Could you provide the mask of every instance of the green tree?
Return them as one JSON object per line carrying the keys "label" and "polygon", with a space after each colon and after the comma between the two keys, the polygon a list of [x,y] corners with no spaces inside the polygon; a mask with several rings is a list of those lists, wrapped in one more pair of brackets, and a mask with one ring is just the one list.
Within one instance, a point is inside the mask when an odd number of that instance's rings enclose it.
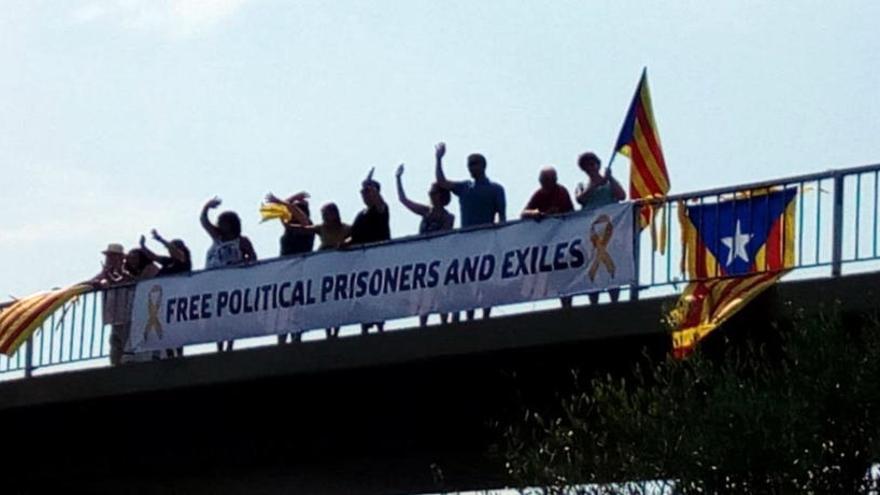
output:
{"label": "green tree", "polygon": [[629,374],[597,376],[580,386],[553,411],[523,411],[523,421],[505,428],[501,451],[509,473],[519,486],[535,486],[538,493],[854,493],[876,489],[865,474],[880,457],[880,324],[873,318],[847,318],[835,312],[832,316],[794,319],[775,346],[757,345],[748,341],[728,346],[717,357],[698,352],[684,361],[671,359],[635,366]]}

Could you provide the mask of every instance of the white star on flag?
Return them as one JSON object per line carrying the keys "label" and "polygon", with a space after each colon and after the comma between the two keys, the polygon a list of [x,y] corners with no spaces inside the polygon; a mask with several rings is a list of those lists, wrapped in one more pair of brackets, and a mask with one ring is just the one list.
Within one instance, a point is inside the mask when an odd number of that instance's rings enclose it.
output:
{"label": "white star on flag", "polygon": [[737,220],[735,227],[736,233],[731,237],[725,237],[721,239],[722,244],[728,248],[728,256],[725,266],[730,266],[734,260],[734,258],[740,258],[746,262],[750,261],[749,260],[746,247],[754,235],[742,233],[740,220]]}

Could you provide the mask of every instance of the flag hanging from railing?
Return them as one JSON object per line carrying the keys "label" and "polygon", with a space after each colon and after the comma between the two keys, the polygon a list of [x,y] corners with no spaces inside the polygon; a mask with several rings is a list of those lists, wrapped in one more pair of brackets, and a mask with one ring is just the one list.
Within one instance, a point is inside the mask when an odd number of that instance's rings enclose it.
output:
{"label": "flag hanging from railing", "polygon": [[68,302],[93,288],[88,284],[78,284],[68,288],[39,293],[17,300],[12,304],[0,311],[0,353],[10,356],[14,354],[18,349],[51,314]]}
{"label": "flag hanging from railing", "polygon": [[696,343],[720,325],[755,297],[778,281],[794,264],[794,221],[796,188],[779,190],[752,192],[726,201],[688,206],[683,203],[678,205],[684,251],[682,260],[683,268],[691,281],[668,317],[673,327],[673,352],[678,357],[684,357],[692,351]]}
{"label": "flag hanging from railing", "polygon": [[[614,153],[620,153],[630,158],[631,165],[630,174],[630,198],[648,200],[664,198],[670,189],[670,183],[656,123],[654,118],[647,78],[647,70],[644,69],[614,148]],[[643,228],[651,223],[656,211],[649,201],[641,211],[641,223]]]}

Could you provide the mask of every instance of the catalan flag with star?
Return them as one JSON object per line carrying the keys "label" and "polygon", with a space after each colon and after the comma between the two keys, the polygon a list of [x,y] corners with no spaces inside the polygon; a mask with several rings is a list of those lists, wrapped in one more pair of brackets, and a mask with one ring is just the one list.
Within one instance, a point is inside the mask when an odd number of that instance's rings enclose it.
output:
{"label": "catalan flag with star", "polygon": [[668,318],[673,328],[673,353],[678,357],[687,356],[697,343],[762,292],[778,281],[794,264],[795,207],[796,187],[774,190],[750,191],[729,200],[688,206],[681,202],[678,206],[684,248],[683,269],[691,280]]}
{"label": "catalan flag with star", "polygon": [[0,311],[0,353],[10,356],[14,354],[23,343],[35,332],[52,313],[80,295],[92,289],[91,284],[78,284],[67,288],[38,293],[15,301]]}
{"label": "catalan flag with star", "polygon": [[[670,183],[656,123],[654,117],[647,77],[647,71],[645,67],[627,113],[621,130],[614,148],[614,153],[620,153],[630,158],[631,162],[629,195],[631,199],[655,200],[665,197],[670,189]],[[641,227],[651,224],[655,211],[648,202],[641,210]]]}

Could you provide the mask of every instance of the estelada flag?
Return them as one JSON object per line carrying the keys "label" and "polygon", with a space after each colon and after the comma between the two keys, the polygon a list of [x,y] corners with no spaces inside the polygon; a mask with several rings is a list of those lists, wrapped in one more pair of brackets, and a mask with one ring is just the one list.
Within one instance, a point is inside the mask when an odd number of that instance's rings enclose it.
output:
{"label": "estelada flag", "polygon": [[36,331],[51,314],[68,302],[93,288],[90,284],[78,284],[67,288],[38,293],[18,300],[0,311],[0,353],[10,356],[14,354],[23,343]]}
{"label": "estelada flag", "polygon": [[778,281],[794,265],[795,201],[797,188],[751,192],[726,201],[688,206],[682,203],[678,204],[684,249],[683,258],[684,269],[691,281],[668,317],[673,327],[673,351],[678,358],[687,355],[700,340],[723,323],[755,297]]}
{"label": "estelada flag", "polygon": [[[629,195],[631,199],[657,199],[665,197],[670,189],[670,183],[652,107],[650,92],[648,85],[646,67],[642,74],[613,151],[629,157],[631,162]],[[653,209],[649,206],[641,209],[641,218],[642,228],[651,222]]]}

